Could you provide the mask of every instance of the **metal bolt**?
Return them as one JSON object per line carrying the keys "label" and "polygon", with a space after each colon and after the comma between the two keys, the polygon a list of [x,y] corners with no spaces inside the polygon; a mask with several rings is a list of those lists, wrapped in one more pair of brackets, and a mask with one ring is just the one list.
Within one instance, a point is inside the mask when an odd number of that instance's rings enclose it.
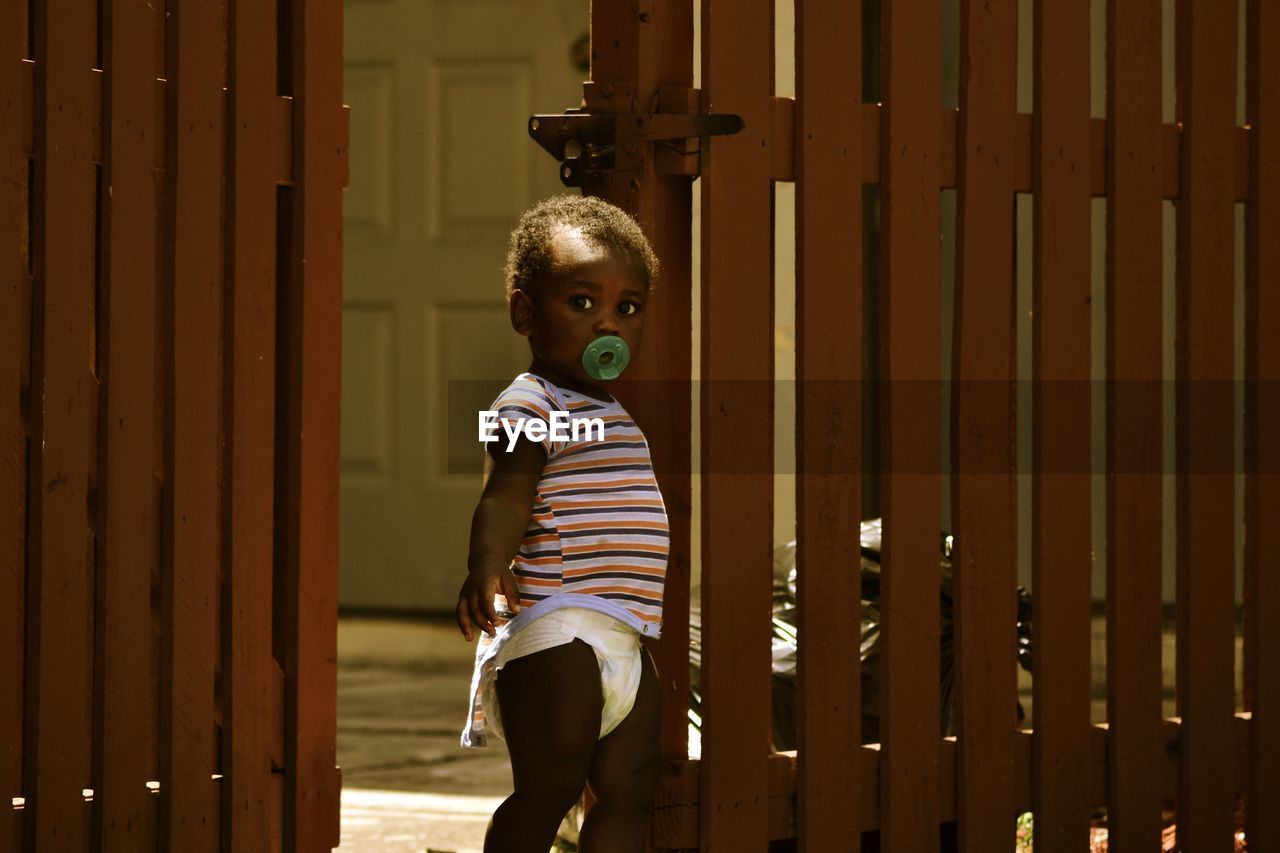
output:
{"label": "metal bolt", "polygon": [[605,82],[601,84],[600,89],[601,94],[605,97],[611,97],[614,92],[614,85],[610,82]]}
{"label": "metal bolt", "polygon": [[630,188],[633,190],[639,190],[641,186],[641,182],[639,178],[632,178],[629,183]]}

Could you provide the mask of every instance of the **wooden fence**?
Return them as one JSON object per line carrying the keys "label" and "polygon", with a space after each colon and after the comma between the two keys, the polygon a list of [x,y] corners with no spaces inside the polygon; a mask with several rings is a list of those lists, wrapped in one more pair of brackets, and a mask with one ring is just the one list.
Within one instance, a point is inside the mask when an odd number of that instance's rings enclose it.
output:
{"label": "wooden fence", "polygon": [[336,0],[98,0],[0,3],[0,796],[0,848],[8,850],[323,850],[337,845],[339,781],[335,758],[338,421],[342,188],[346,169],[346,119],[341,107],[341,3]]}
{"label": "wooden fence", "polygon": [[[773,0],[703,0],[701,91],[692,89],[692,0],[592,2],[592,69],[584,103],[591,113],[709,112],[741,115],[742,133],[666,146],[629,150],[629,166],[591,190],[633,210],[654,239],[665,270],[636,377],[682,387],[690,367],[690,175],[701,176],[701,399],[696,416],[679,393],[646,394],[643,380],[623,395],[648,432],[671,516],[673,545],[662,653],[667,769],[652,827],[656,847],[764,851],[767,839],[798,838],[800,850],[856,850],[868,829],[893,853],[939,849],[941,823],[956,820],[961,850],[1012,850],[1018,813],[1034,811],[1036,852],[1087,850],[1092,810],[1105,807],[1112,851],[1160,850],[1163,807],[1174,808],[1181,850],[1231,851],[1237,795],[1244,802],[1250,850],[1280,851],[1280,566],[1280,342],[1280,3],[1246,0],[1246,126],[1236,124],[1236,4],[1181,0],[1176,5],[1178,122],[1161,124],[1161,0],[1112,0],[1107,4],[1106,119],[1090,118],[1088,6],[1057,0],[1034,2],[1034,112],[1020,115],[1015,106],[1017,4],[1011,0],[960,0],[960,109],[943,110],[939,92],[942,33],[938,3],[919,0],[796,0],[796,98],[774,96]],[[773,425],[770,404],[749,410],[731,384],[774,377],[771,181],[796,182],[797,518],[799,574],[798,751],[771,751],[769,644]],[[1034,719],[1022,730],[1015,720],[1015,362],[1014,193],[1034,194]],[[1092,197],[1106,197],[1107,725],[1090,724],[1090,210]],[[1177,718],[1161,718],[1161,361],[1162,203],[1177,205]],[[878,417],[882,435],[883,631],[881,744],[860,746],[857,549],[863,417]],[[1234,706],[1233,500],[1232,309],[1236,201],[1245,208],[1245,709]],[[938,557],[941,417],[951,420],[959,736],[939,736]],[[702,424],[702,759],[688,760],[684,738],[688,695],[689,424]],[[863,412],[857,393],[831,394],[862,379],[863,233],[877,233],[880,410]],[[941,376],[940,190],[958,190],[953,373]],[[880,103],[863,103],[864,12],[877,14]],[[879,188],[879,223],[862,220],[863,186]],[[937,390],[942,379],[954,380],[953,410],[944,413]]]}

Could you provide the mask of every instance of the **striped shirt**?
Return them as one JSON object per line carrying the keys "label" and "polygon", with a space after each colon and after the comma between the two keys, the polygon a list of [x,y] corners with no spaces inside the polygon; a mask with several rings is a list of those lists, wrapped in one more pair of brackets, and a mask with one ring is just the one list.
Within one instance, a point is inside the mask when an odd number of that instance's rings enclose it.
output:
{"label": "striped shirt", "polygon": [[[579,434],[577,440],[553,441],[550,435],[541,443],[548,456],[534,500],[530,522],[512,565],[520,592],[521,609],[530,609],[530,617],[563,606],[585,606],[612,614],[648,637],[660,636],[664,585],[669,549],[669,532],[665,507],[652,467],[647,440],[619,402],[606,402],[554,384],[535,374],[522,372],[489,408],[513,425],[519,419],[538,418],[550,424],[552,411],[567,412],[569,419],[598,418],[604,422],[603,442],[597,431]],[[499,429],[502,440],[490,448],[491,453],[506,452],[506,433]]]}

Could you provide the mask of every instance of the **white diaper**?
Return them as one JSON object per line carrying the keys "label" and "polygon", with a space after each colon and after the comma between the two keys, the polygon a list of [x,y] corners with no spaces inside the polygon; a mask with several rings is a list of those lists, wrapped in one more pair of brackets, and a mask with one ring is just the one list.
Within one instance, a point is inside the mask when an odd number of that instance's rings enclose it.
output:
{"label": "white diaper", "polygon": [[603,704],[599,737],[603,738],[617,727],[629,714],[636,698],[642,667],[640,636],[633,628],[607,613],[582,607],[570,606],[553,610],[529,622],[513,635],[506,634],[509,622],[499,626],[492,641],[478,648],[471,689],[472,711],[461,739],[463,747],[485,747],[488,731],[504,738],[496,689],[497,672],[509,661],[570,642],[577,637],[593,647],[600,670]]}

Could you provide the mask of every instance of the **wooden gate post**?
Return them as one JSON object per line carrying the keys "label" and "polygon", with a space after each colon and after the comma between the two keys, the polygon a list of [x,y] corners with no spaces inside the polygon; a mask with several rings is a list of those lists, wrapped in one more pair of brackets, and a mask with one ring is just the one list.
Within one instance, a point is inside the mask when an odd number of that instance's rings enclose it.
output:
{"label": "wooden gate post", "polygon": [[886,0],[882,13],[882,67],[880,262],[880,418],[882,442],[881,492],[883,527],[881,583],[882,641],[879,702],[881,707],[880,826],[884,850],[936,849],[939,843],[941,762],[938,677],[939,635],[919,627],[939,625],[937,536],[941,502],[940,451],[940,299],[939,216],[940,194],[940,23],[937,5],[906,0]]}
{"label": "wooden gate post", "polygon": [[41,437],[30,448],[27,585],[26,712],[24,747],[24,790],[35,806],[26,823],[26,842],[40,848],[73,849],[88,840],[82,791],[90,771],[92,716],[90,629],[93,614],[92,559],[88,497],[90,463],[86,438],[95,427],[89,396],[96,393],[95,354],[89,343],[94,325],[94,260],[95,197],[89,68],[95,55],[94,21],[63,3],[47,0],[34,6],[34,54],[41,59],[34,80],[33,194],[44,202],[31,220],[33,296],[30,433]]}
{"label": "wooden gate post", "polygon": [[961,851],[995,850],[1009,844],[1016,792],[1014,733],[1017,725],[1016,596],[1017,575],[1016,472],[1016,332],[1013,216],[1013,167],[1016,77],[1017,4],[966,0],[960,7],[960,64],[968,70],[961,90],[957,150],[956,249],[952,411],[952,532],[960,546],[954,553],[953,603],[958,727],[955,810]]}
{"label": "wooden gate post", "polygon": [[703,656],[701,669],[703,725],[699,794],[699,839],[703,850],[764,851],[769,840],[769,756],[772,751],[770,639],[766,629],[771,617],[773,530],[774,321],[772,157],[781,146],[773,134],[774,40],[774,0],[703,0],[702,107],[705,112],[738,114],[746,125],[740,133],[704,142],[700,156],[701,210],[701,283],[702,613]]}
{"label": "wooden gate post", "polygon": [[[22,155],[25,109],[20,99],[0,96],[0,214],[0,624],[5,628],[0,640],[0,730],[7,734],[0,742],[0,805],[22,788],[24,618],[26,481],[26,430],[21,403],[24,380],[23,367],[28,320],[22,306],[28,287],[26,200],[23,193],[28,165]],[[15,92],[21,84],[21,61],[26,53],[27,5],[0,3],[0,92]],[[0,844],[20,844],[21,823],[12,809],[0,808]]]}
{"label": "wooden gate post", "polygon": [[1224,579],[1218,565],[1223,555],[1234,553],[1235,504],[1232,418],[1222,416],[1233,409],[1234,272],[1235,116],[1237,21],[1216,4],[1202,0],[1183,0],[1179,3],[1177,114],[1182,123],[1178,223],[1175,351],[1177,428],[1177,709],[1182,721],[1179,752],[1178,841],[1182,850],[1231,850],[1234,813],[1233,766],[1226,744],[1234,712],[1233,650],[1234,636],[1234,583]]}
{"label": "wooden gate post", "polygon": [[285,696],[286,766],[285,850],[306,853],[338,846],[340,827],[339,805],[341,781],[336,762],[336,664],[338,571],[340,399],[342,308],[342,191],[346,159],[346,134],[342,122],[342,4],[337,0],[293,0],[293,83],[296,114],[293,141],[295,184],[293,197],[290,298],[295,307],[290,370],[289,431],[296,458],[291,459],[288,583],[291,598],[286,616],[286,654],[290,664]]}
{"label": "wooden gate post", "polygon": [[796,731],[796,834],[800,849],[860,851],[862,815],[849,805],[861,798],[865,763],[861,748],[861,573],[850,566],[860,547],[861,491],[863,297],[862,147],[849,141],[861,139],[863,112],[861,108],[862,3],[845,0],[798,0],[796,7],[795,183],[796,187],[796,539],[797,592]]}
{"label": "wooden gate post", "polygon": [[163,553],[160,748],[159,753],[160,813],[159,844],[163,848],[213,852],[220,844],[219,799],[211,777],[216,768],[214,716],[209,713],[209,685],[214,683],[217,649],[213,637],[219,622],[219,590],[216,579],[220,562],[219,509],[222,493],[219,481],[223,273],[222,266],[222,88],[225,56],[210,35],[224,25],[225,0],[213,3],[174,5],[167,48],[166,128],[167,140],[166,208],[162,226],[167,253],[163,256],[172,280],[164,343],[172,360],[164,375],[166,406],[165,470],[167,475],[162,526]]}
{"label": "wooden gate post", "polygon": [[[691,360],[691,178],[683,175],[660,174],[654,152],[644,145],[637,153],[638,169],[617,175],[595,192],[637,217],[661,262],[661,276],[648,307],[643,354],[620,383],[619,395],[647,434],[670,525],[670,555],[666,578],[662,636],[652,648],[663,689],[663,755],[668,761],[687,758],[690,546]],[[585,103],[591,112],[631,112],[656,108],[663,112],[683,112],[692,102],[692,0],[609,2],[594,0],[591,11],[591,81],[585,85]]]}
{"label": "wooden gate post", "polygon": [[1245,707],[1251,714],[1253,727],[1249,773],[1246,838],[1259,850],[1280,850],[1280,826],[1274,818],[1280,807],[1280,678],[1276,677],[1280,648],[1280,620],[1275,619],[1275,608],[1280,605],[1280,573],[1275,571],[1275,556],[1280,549],[1280,440],[1274,425],[1280,422],[1280,343],[1273,331],[1280,326],[1280,245],[1274,237],[1280,230],[1280,4],[1250,0],[1247,7],[1247,120],[1251,126],[1249,199],[1246,215],[1245,308],[1246,414],[1245,439],[1245,689]]}
{"label": "wooden gate post", "polygon": [[[1107,322],[1107,603],[1108,841],[1118,849],[1151,849],[1161,842],[1161,794],[1151,783],[1163,761],[1161,643],[1161,446],[1147,437],[1162,433],[1162,179],[1156,166],[1161,155],[1160,1],[1108,3],[1107,44]],[[1088,595],[1089,578],[1072,567],[1088,564],[1090,486],[1061,478],[1035,477],[1040,523],[1033,545],[1036,638],[1035,729],[1039,742],[1057,741],[1060,752],[1079,752],[1067,713],[1088,720],[1088,627],[1076,623],[1076,601]],[[1037,372],[1057,379],[1089,376],[1088,327],[1088,254],[1070,246],[1088,245],[1088,200],[1070,201],[1070,178],[1050,153],[1065,150],[1078,162],[1086,145],[1087,88],[1077,82],[1071,95],[1061,91],[1045,101],[1041,176],[1036,189],[1042,225],[1035,238],[1040,254],[1035,317],[1045,339]],[[1088,432],[1058,411],[1054,418],[1039,414],[1042,449],[1077,453],[1076,470],[1088,470]],[[1037,829],[1052,822],[1057,838],[1067,834],[1064,798],[1037,805]],[[1047,20],[1056,49],[1089,43],[1085,32],[1065,44],[1066,21]],[[1046,799],[1048,784],[1067,785],[1068,765],[1041,764],[1043,774],[1058,777],[1040,784]],[[1079,97],[1071,125],[1051,114],[1062,112],[1066,97]],[[1050,87],[1067,76],[1040,71],[1041,87]],[[1088,79],[1084,59],[1073,59],[1076,80]]]}

